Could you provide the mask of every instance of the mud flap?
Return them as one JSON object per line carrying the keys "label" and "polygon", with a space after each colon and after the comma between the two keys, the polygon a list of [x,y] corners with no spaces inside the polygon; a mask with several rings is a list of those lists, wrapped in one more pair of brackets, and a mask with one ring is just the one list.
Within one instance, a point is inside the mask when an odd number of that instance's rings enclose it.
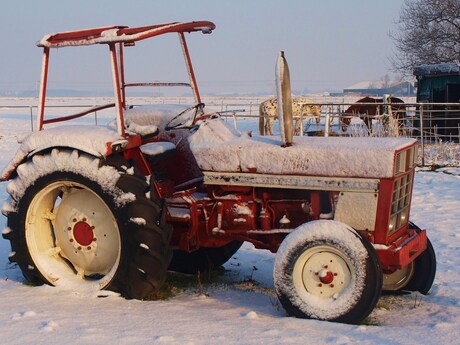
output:
{"label": "mud flap", "polygon": [[288,65],[283,51],[280,51],[276,66],[276,79],[277,101],[277,110],[280,127],[281,137],[283,142],[283,146],[286,147],[291,146],[293,141],[293,124],[292,103],[291,96],[290,75]]}

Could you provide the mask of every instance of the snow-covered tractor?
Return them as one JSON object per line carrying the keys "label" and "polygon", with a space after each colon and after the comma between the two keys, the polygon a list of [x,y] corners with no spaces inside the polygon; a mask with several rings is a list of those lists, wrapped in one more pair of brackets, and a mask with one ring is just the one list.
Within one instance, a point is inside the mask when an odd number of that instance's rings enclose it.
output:
{"label": "snow-covered tractor", "polygon": [[[295,316],[350,323],[360,322],[374,309],[382,291],[418,291],[426,295],[432,285],[436,269],[435,254],[425,232],[409,221],[417,142],[406,138],[343,138],[297,137],[290,143],[289,85],[283,58],[279,69],[279,107],[284,138],[251,136],[228,127],[217,113],[206,113],[198,89],[185,35],[192,32],[211,33],[215,26],[212,22],[202,21],[131,28],[120,26],[65,32],[45,36],[38,44],[44,52],[36,130],[22,142],[16,155],[2,173],[2,180],[11,180],[6,187],[10,197],[1,210],[8,220],[2,236],[11,242],[10,261],[16,262],[29,282],[89,290],[111,289],[131,298],[145,299],[155,293],[164,281],[167,270],[192,273],[218,267],[230,259],[245,240],[275,253],[274,278],[275,289],[281,303],[288,313]],[[115,95],[114,103],[70,116],[45,118],[45,107],[49,56],[52,49],[96,44],[107,45],[109,49]],[[173,32],[179,36],[190,81],[186,83],[126,83],[124,69],[124,50],[140,40]],[[195,99],[195,105],[158,105],[130,107],[125,91],[130,86],[190,86]],[[107,107],[115,107],[116,124],[107,126],[55,125]]]}

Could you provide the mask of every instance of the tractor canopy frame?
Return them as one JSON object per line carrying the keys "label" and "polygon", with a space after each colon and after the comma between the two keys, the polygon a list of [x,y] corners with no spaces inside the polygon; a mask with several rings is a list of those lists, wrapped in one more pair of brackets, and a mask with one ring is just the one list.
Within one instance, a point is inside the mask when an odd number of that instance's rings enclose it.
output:
{"label": "tractor canopy frame", "polygon": [[[43,47],[43,54],[37,118],[37,130],[42,130],[44,124],[68,120],[85,115],[90,112],[115,106],[117,117],[117,130],[119,135],[125,136],[124,121],[124,111],[126,104],[126,87],[139,86],[187,86],[192,88],[196,104],[200,104],[201,100],[186,40],[185,33],[200,31],[205,34],[211,33],[215,28],[215,24],[208,21],[194,21],[185,23],[176,22],[158,25],[137,27],[130,28],[126,26],[113,26],[57,33],[45,36],[38,42],[37,47]],[[115,103],[105,105],[73,115],[44,120],[44,114],[47,85],[49,60],[51,48],[58,48],[74,46],[94,45],[97,44],[107,44],[109,48],[112,72]],[[124,69],[123,48],[134,45],[138,41],[168,33],[178,33],[189,77],[189,83],[125,83]]]}

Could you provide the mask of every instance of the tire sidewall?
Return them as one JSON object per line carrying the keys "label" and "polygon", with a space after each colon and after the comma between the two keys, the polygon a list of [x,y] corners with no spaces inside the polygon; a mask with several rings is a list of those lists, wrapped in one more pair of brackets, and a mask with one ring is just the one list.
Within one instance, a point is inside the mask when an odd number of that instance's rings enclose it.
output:
{"label": "tire sidewall", "polygon": [[401,290],[413,291],[417,291],[424,295],[428,294],[433,284],[435,278],[436,272],[436,258],[433,246],[432,246],[431,242],[427,237],[427,246],[426,250],[417,257],[414,262],[414,273],[409,283]]}
{"label": "tire sidewall", "polygon": [[[281,246],[275,259],[274,277],[276,292],[281,303],[288,313],[294,316],[302,318],[310,318],[349,323],[355,323],[360,321],[372,311],[380,296],[382,280],[381,270],[378,258],[374,252],[371,245],[352,229],[342,223],[331,221],[318,221],[305,224],[294,231],[293,238],[286,237]],[[308,298],[304,297],[309,293],[305,290],[299,292],[293,282],[294,268],[301,255],[306,251],[317,246],[329,246],[338,250],[351,265],[351,273],[349,285],[340,294],[336,300],[325,300],[310,294]],[[340,223],[341,230],[339,235],[334,231],[325,231],[322,236],[314,229],[320,226],[324,231],[327,227],[326,222]]]}

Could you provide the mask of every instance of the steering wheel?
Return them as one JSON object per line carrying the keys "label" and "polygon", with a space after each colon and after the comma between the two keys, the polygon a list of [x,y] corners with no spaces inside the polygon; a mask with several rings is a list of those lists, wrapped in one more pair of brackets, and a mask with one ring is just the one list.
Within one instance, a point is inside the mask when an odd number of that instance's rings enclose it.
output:
{"label": "steering wheel", "polygon": [[193,126],[196,117],[199,112],[201,112],[204,106],[204,103],[199,103],[195,105],[186,109],[173,118],[166,124],[165,129],[166,130],[176,129],[181,128],[189,128]]}

